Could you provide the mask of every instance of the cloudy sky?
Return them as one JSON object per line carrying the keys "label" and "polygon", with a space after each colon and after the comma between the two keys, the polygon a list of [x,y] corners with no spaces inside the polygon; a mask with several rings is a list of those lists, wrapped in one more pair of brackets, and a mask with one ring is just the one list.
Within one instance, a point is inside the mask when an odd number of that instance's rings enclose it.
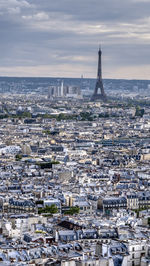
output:
{"label": "cloudy sky", "polygon": [[96,77],[97,67],[97,52],[99,44],[102,44],[103,58],[103,78],[150,79],[150,0],[51,0],[0,0],[0,76],[42,76],[65,77],[79,77],[83,74],[84,77]]}

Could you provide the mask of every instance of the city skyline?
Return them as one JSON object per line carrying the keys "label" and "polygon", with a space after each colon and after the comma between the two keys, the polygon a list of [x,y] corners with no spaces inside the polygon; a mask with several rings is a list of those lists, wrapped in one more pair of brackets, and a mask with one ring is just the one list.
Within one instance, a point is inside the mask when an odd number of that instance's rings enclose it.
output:
{"label": "city skyline", "polygon": [[0,76],[31,76],[36,77],[40,76],[65,77],[79,77],[82,75],[87,78],[96,78],[97,64],[97,50],[100,42],[101,43],[103,52],[103,78],[149,79],[149,72],[150,66],[149,61],[150,53],[149,49],[150,37],[150,33],[149,29],[150,19],[149,12],[150,4],[150,0],[128,0],[123,3],[117,0],[112,1],[84,0],[75,2],[64,0],[54,2],[45,0],[44,1],[34,0],[29,1],[21,0],[0,1],[0,21],[1,27],[0,32],[1,36],[0,51],[1,58],[0,67]]}

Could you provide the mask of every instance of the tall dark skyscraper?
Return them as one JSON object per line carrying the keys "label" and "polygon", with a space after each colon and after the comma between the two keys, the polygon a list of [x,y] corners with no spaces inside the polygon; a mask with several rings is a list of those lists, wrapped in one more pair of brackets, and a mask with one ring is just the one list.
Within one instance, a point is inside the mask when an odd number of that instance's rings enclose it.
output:
{"label": "tall dark skyscraper", "polygon": [[[94,93],[91,98],[91,102],[92,101],[98,100],[107,101],[107,97],[104,91],[103,83],[102,78],[102,70],[101,57],[102,53],[101,48],[99,48],[98,55],[98,66],[97,79],[95,88]],[[100,93],[98,93],[98,91],[100,88]]]}

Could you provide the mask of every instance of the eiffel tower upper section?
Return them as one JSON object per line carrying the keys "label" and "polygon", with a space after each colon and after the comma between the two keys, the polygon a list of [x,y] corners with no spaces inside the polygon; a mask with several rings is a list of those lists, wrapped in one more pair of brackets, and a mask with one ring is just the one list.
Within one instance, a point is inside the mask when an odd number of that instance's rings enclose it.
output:
{"label": "eiffel tower upper section", "polygon": [[[104,90],[102,78],[102,68],[101,57],[102,53],[101,48],[99,48],[98,55],[98,68],[97,77],[94,93],[91,98],[92,101],[102,100],[103,101],[107,101],[107,97]],[[100,88],[100,93],[98,93],[98,91]]]}

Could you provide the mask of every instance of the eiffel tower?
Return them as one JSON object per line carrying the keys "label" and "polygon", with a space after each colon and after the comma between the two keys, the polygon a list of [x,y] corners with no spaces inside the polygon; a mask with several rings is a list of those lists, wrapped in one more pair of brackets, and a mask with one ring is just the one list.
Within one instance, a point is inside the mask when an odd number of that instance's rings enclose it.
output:
{"label": "eiffel tower", "polygon": [[[94,101],[101,100],[105,102],[107,101],[107,97],[104,90],[102,78],[102,70],[101,57],[102,53],[101,48],[99,48],[98,55],[98,66],[97,79],[95,88],[94,93],[91,98],[91,101]],[[98,93],[98,91],[100,88],[100,93]]]}

